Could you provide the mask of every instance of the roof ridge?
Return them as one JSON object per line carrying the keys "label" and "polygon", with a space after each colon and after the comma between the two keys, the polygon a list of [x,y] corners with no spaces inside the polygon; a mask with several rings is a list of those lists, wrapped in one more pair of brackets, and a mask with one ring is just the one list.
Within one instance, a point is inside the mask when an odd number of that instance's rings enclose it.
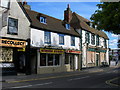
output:
{"label": "roof ridge", "polygon": [[33,10],[26,9],[24,10],[28,10],[36,13],[41,14],[54,19],[61,21],[63,21],[63,20],[55,18],[55,17],[50,16],[46,14],[41,13]]}
{"label": "roof ridge", "polygon": [[81,18],[82,21],[91,22],[91,21],[78,14],[75,12],[72,13],[75,14],[78,18],[81,17],[82,19]]}

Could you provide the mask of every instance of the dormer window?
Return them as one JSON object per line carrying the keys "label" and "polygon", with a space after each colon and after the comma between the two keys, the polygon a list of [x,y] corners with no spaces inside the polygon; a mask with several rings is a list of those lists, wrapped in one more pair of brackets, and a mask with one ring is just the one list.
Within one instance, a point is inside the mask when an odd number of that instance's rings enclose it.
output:
{"label": "dormer window", "polygon": [[46,24],[46,17],[42,17],[41,15],[40,20],[40,22]]}
{"label": "dormer window", "polygon": [[70,30],[70,24],[66,24],[65,27],[66,25],[66,29]]}

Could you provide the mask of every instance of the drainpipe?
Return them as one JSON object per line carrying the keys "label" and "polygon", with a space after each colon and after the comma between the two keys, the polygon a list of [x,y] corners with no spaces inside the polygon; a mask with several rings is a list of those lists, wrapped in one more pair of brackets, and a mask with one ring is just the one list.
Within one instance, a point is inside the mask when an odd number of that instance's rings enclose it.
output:
{"label": "drainpipe", "polygon": [[80,59],[80,70],[82,70],[82,52],[83,54],[82,47],[82,30],[81,28],[80,35],[80,48],[81,52]]}

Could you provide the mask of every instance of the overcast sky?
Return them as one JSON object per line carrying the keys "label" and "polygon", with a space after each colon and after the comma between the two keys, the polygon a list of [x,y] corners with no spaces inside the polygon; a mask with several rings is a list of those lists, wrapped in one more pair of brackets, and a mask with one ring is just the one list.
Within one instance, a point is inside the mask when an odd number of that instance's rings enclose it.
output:
{"label": "overcast sky", "polygon": [[[27,4],[31,5],[32,10],[34,10],[41,13],[46,14],[53,17],[63,20],[64,16],[64,11],[67,7],[67,4],[70,4],[70,9],[71,7],[72,12],[75,12],[80,15],[84,17],[85,18],[89,19],[90,20],[91,15],[98,9],[96,5],[100,3],[101,2],[30,2]],[[107,32],[106,33],[108,36],[110,40],[109,43],[109,47],[112,48],[117,48],[117,44],[118,36]]]}

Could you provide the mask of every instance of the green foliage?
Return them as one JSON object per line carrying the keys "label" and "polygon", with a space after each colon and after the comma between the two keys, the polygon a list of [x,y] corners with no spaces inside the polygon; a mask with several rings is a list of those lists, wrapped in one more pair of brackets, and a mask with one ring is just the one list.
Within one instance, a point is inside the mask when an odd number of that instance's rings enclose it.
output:
{"label": "green foliage", "polygon": [[115,34],[120,34],[120,2],[104,2],[100,4],[97,4],[98,8],[98,11],[97,9],[93,15],[92,15],[90,19],[92,20],[94,24],[98,26],[97,29],[99,30],[103,30],[114,33]]}

